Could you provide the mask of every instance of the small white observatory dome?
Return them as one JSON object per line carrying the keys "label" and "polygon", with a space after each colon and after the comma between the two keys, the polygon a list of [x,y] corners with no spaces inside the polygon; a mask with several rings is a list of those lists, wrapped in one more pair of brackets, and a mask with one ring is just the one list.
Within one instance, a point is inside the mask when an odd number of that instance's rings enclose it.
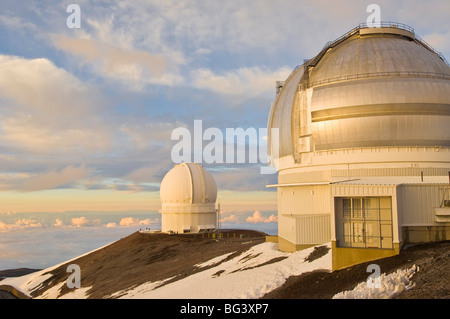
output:
{"label": "small white observatory dome", "polygon": [[161,211],[162,217],[162,231],[181,233],[210,231],[216,229],[217,219],[215,205],[217,197],[217,186],[211,174],[200,165],[196,163],[181,163],[170,170],[162,180],[160,190],[160,197],[162,205]]}

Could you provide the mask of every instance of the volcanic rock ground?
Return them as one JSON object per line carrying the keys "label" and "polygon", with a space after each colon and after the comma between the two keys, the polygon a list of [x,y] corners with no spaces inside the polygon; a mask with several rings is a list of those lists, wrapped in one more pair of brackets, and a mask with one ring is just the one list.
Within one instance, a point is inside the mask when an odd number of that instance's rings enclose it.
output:
{"label": "volcanic rock ground", "polygon": [[265,295],[264,299],[330,299],[337,293],[355,288],[360,283],[366,281],[370,273],[366,272],[368,264],[376,264],[380,266],[381,273],[388,274],[394,272],[398,269],[405,269],[415,265],[419,267],[419,271],[413,276],[412,282],[416,285],[409,290],[404,291],[394,297],[398,299],[450,299],[450,241],[438,243],[432,243],[408,246],[404,247],[399,255],[360,264],[347,268],[329,273],[321,271],[317,271],[291,277],[280,287]]}
{"label": "volcanic rock ground", "polygon": [[[167,284],[195,273],[198,269],[195,265],[216,257],[232,252],[227,259],[232,258],[253,246],[265,241],[265,234],[256,231],[246,230],[224,232],[224,237],[219,240],[207,234],[183,235],[156,233],[144,233],[136,232],[112,244],[65,264],[51,271],[52,276],[44,282],[40,288],[33,291],[32,297],[43,294],[46,290],[67,279],[67,265],[73,263],[79,265],[81,270],[81,281],[84,287],[92,287],[87,293],[90,298],[104,298],[116,292],[135,287],[150,281],[154,282],[174,277],[163,284]],[[65,284],[61,289],[60,296],[71,291]]]}
{"label": "volcanic rock ground", "polygon": [[[224,238],[220,239],[198,235],[171,235],[159,233],[135,233],[109,245],[60,266],[50,271],[52,275],[37,289],[33,291],[32,297],[38,296],[67,278],[67,264],[77,263],[82,270],[81,281],[85,287],[92,287],[87,293],[90,298],[105,298],[118,291],[123,291],[150,281],[154,282],[170,278],[165,284],[179,280],[200,270],[194,265],[231,252],[225,261],[235,257],[255,245],[265,241],[265,234],[255,231],[224,231]],[[358,283],[365,281],[369,275],[366,271],[369,264],[374,263],[379,265],[382,273],[390,273],[400,269],[410,268],[414,264],[420,268],[412,279],[415,286],[411,289],[403,292],[395,297],[409,299],[450,298],[450,241],[417,245],[404,247],[400,255],[361,264],[334,272],[317,271],[289,277],[283,285],[262,297],[268,299],[328,299],[340,292],[353,289]],[[329,248],[320,245],[306,259],[313,260],[327,253]],[[67,293],[69,288],[63,285],[60,295]]]}

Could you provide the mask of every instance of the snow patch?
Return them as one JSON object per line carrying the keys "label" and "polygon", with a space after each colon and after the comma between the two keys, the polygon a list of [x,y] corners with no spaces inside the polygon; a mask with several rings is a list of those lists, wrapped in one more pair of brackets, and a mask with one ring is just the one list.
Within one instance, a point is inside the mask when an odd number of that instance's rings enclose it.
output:
{"label": "snow patch", "polygon": [[86,292],[92,288],[92,286],[89,287],[83,287],[75,289],[72,291],[59,297],[59,299],[87,299],[89,295]]}
{"label": "snow patch", "polygon": [[126,295],[128,299],[138,298],[136,299],[142,298],[141,296],[149,292],[162,285],[166,282],[176,277],[177,276],[172,276],[174,277],[167,278],[167,279],[154,282],[147,282],[143,284],[136,287],[122,290],[114,293],[109,296],[105,297],[106,299],[111,298],[120,298],[124,295]]}
{"label": "snow patch", "polygon": [[414,265],[408,269],[399,269],[395,272],[388,275],[382,273],[379,278],[380,279],[378,288],[372,287],[365,282],[360,283],[352,290],[342,292],[335,295],[332,299],[388,299],[393,297],[403,291],[410,289],[416,285],[410,281],[412,277],[420,269]]}
{"label": "snow patch", "polygon": [[195,266],[193,267],[202,268],[203,268],[211,266],[217,264],[219,264],[231,255],[235,253],[236,252],[232,252],[224,255],[219,256],[211,259],[205,262],[193,265]]}

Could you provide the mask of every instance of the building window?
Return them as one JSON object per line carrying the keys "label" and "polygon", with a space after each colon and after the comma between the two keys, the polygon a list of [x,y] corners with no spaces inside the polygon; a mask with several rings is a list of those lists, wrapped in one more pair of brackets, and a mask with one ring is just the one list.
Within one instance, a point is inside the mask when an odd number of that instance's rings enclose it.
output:
{"label": "building window", "polygon": [[377,248],[393,249],[392,232],[392,214],[391,197],[335,197],[336,232],[337,246],[342,247]]}

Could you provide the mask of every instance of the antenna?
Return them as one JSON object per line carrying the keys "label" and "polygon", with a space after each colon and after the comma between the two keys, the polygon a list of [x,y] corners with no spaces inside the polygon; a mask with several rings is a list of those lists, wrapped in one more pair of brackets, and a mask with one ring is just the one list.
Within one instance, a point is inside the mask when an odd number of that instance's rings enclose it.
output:
{"label": "antenna", "polygon": [[220,230],[220,222],[221,224],[220,219],[221,215],[220,210],[220,201],[218,202],[217,217],[217,230],[218,236],[219,238]]}

